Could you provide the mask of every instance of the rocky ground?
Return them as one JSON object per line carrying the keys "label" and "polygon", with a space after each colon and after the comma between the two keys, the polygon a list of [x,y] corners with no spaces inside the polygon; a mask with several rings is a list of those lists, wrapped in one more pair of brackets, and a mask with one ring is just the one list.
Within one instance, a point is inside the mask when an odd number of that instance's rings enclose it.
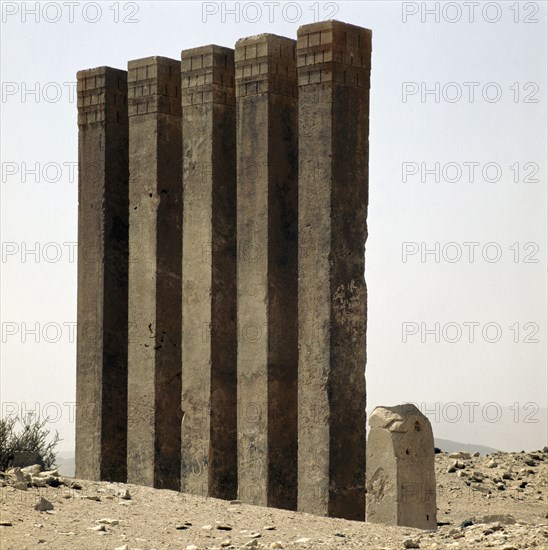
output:
{"label": "rocky ground", "polygon": [[158,490],[130,485],[93,482],[59,477],[56,472],[40,473],[37,468],[1,474],[0,546],[3,550],[32,548],[133,550],[170,549],[194,550],[211,549],[295,549],[304,550],[327,549],[462,549],[493,548],[501,550],[523,549],[548,550],[548,449],[527,453],[500,453],[485,457],[477,457],[464,453],[436,454],[438,528],[434,533],[403,527],[391,527],[315,516],[212,499],[207,499],[166,490]]}

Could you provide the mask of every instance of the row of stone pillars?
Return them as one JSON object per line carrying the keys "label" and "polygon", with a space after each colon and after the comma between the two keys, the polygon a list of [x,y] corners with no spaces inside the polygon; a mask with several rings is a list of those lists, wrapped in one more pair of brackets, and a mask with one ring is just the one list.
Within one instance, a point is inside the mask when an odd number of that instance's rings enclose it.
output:
{"label": "row of stone pillars", "polygon": [[297,41],[268,34],[238,40],[234,50],[213,45],[182,51],[181,62],[156,56],[129,62],[127,72],[105,67],[78,72],[79,154],[79,222],[76,475],[83,478],[117,480],[276,507],[363,520],[365,503],[365,367],[366,293],[364,269],[368,191],[368,131],[371,31],[331,20],[300,27]]}

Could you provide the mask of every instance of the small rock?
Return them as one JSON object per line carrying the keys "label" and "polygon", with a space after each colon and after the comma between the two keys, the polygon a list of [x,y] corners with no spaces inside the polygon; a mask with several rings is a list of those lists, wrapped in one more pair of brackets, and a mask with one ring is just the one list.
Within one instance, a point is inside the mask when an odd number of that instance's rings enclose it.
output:
{"label": "small rock", "polygon": [[119,525],[119,520],[117,519],[107,518],[103,518],[95,521],[97,522],[95,523],[102,524],[110,525],[114,526]]}
{"label": "small rock", "polygon": [[0,521],[0,527],[8,527],[13,526],[12,523],[13,522],[5,521]]}
{"label": "small rock", "polygon": [[228,503],[231,505],[237,505],[241,504],[241,501],[239,500],[233,500]]}
{"label": "small rock", "polygon": [[269,525],[268,526],[264,526],[263,529],[268,531],[273,530],[277,529],[276,528],[275,526]]}
{"label": "small rock", "polygon": [[260,538],[262,536],[261,533],[257,532],[253,532],[248,536],[251,538]]}
{"label": "small rock", "polygon": [[270,544],[270,548],[273,549],[282,549],[283,547],[281,542],[273,542]]}
{"label": "small rock", "polygon": [[491,459],[487,464],[486,466],[489,468],[494,468],[498,466],[499,464],[495,460]]}
{"label": "small rock", "polygon": [[474,525],[474,522],[470,519],[465,519],[460,525],[461,528],[465,528]]}
{"label": "small rock", "polygon": [[457,451],[459,452],[455,452],[448,454],[449,458],[461,459],[466,460],[470,459],[470,453],[462,451]]}
{"label": "small rock", "polygon": [[53,510],[54,508],[53,504],[44,498],[40,496],[34,507],[34,511],[35,510],[42,512]]}
{"label": "small rock", "polygon": [[420,546],[419,542],[411,539],[408,539],[404,541],[404,548],[409,549],[413,549],[420,548]]}
{"label": "small rock", "polygon": [[100,497],[97,495],[84,495],[80,498],[82,498],[86,500],[97,501],[97,502],[100,501]]}
{"label": "small rock", "polygon": [[115,496],[121,499],[125,500],[129,500],[132,498],[128,489],[123,487],[117,487],[115,491]]}
{"label": "small rock", "polygon": [[218,524],[217,526],[216,524],[216,529],[221,530],[227,531],[231,531],[232,529],[232,527],[228,525],[224,524]]}
{"label": "small rock", "polygon": [[205,530],[212,530],[213,526],[208,524],[209,525],[206,525],[202,526],[202,529]]}
{"label": "small rock", "polygon": [[259,543],[258,543],[257,539],[252,539],[244,544],[243,547],[246,548],[257,548]]}
{"label": "small rock", "polygon": [[180,524],[176,526],[176,529],[179,530],[185,530],[192,526],[192,523],[190,522],[185,522],[182,524]]}
{"label": "small rock", "polygon": [[230,539],[226,539],[220,543],[220,546],[224,548],[224,547],[228,547],[232,545],[232,543]]}
{"label": "small rock", "polygon": [[506,485],[505,487],[504,483],[500,482],[498,484],[497,482],[497,486],[496,484],[498,490],[504,490],[506,489]]}
{"label": "small rock", "polygon": [[129,550],[129,548],[127,544],[120,546],[115,548],[114,550]]}
{"label": "small rock", "polygon": [[186,550],[199,550],[199,549],[196,545],[192,544],[186,547]]}
{"label": "small rock", "polygon": [[502,479],[508,480],[512,480],[513,478],[511,473],[509,472],[504,472],[502,476]]}
{"label": "small rock", "polygon": [[310,541],[311,539],[309,538],[303,537],[296,540],[295,543],[306,543]]}
{"label": "small rock", "polygon": [[41,472],[42,468],[39,464],[34,464],[36,465],[29,466],[21,469],[21,472],[32,476],[37,475]]}
{"label": "small rock", "polygon": [[472,456],[476,458],[480,456],[480,454],[477,450],[476,452],[474,452]]}
{"label": "small rock", "polygon": [[448,473],[452,473],[456,472],[456,468],[452,466],[450,466],[447,471]]}
{"label": "small rock", "polygon": [[88,530],[94,531],[97,532],[105,532],[106,530],[106,528],[104,524],[101,524],[96,526],[88,528]]}

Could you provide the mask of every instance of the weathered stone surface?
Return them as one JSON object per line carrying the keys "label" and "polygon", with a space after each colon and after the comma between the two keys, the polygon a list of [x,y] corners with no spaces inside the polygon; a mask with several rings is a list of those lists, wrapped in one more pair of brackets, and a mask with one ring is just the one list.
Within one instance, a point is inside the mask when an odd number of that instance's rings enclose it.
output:
{"label": "weathered stone surface", "polygon": [[299,314],[299,478],[298,509],[302,511],[363,521],[365,514],[365,441],[366,287],[364,277],[364,250],[367,233],[368,175],[369,86],[371,48],[371,30],[334,21],[304,25],[298,30],[297,55],[299,94],[299,282],[298,294]]}
{"label": "weathered stone surface", "polygon": [[297,204],[297,174],[298,166],[296,70],[295,65],[295,40],[266,34],[238,40],[235,51],[237,115],[238,260],[238,461],[239,499],[248,503],[294,509],[296,505],[297,469]]}
{"label": "weathered stone surface", "polygon": [[237,337],[236,316],[236,132],[234,78],[234,50],[213,45],[182,51],[181,58],[183,153],[183,302],[182,407],[183,411],[181,479],[182,491],[219,498],[234,499],[237,493],[236,372]]}
{"label": "weathered stone surface", "polygon": [[128,391],[128,482],[178,490],[180,486],[181,388],[181,293],[182,243],[181,217],[182,213],[180,62],[162,57],[152,57],[128,62],[128,94],[130,170],[130,216]]}
{"label": "weathered stone surface", "polygon": [[433,529],[437,528],[436,509],[436,494],[434,444],[432,429],[429,420],[412,403],[393,407],[377,407],[370,416],[369,423],[371,427],[367,443],[367,522],[406,526],[424,529]]}
{"label": "weathered stone surface", "polygon": [[126,481],[127,385],[128,305],[128,130],[127,107],[127,72],[107,67],[77,72],[79,143],[78,267],[76,413],[76,474],[79,478]]}

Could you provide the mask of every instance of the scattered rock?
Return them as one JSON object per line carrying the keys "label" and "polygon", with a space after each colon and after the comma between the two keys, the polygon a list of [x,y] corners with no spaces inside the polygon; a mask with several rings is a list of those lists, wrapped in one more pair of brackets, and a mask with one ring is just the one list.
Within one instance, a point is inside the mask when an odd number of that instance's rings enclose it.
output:
{"label": "scattered rock", "polygon": [[470,458],[470,453],[462,451],[457,451],[459,452],[455,452],[448,454],[449,458],[461,459],[465,460],[469,460],[471,457]]}
{"label": "scattered rock", "polygon": [[471,519],[465,519],[460,525],[461,528],[465,528],[474,525],[474,521]]}
{"label": "scattered rock", "polygon": [[33,509],[41,512],[52,511],[54,508],[53,504],[44,498],[40,496]]}
{"label": "scattered rock", "polygon": [[419,542],[411,539],[408,539],[404,541],[404,548],[409,549],[413,549],[420,548],[420,546]]}
{"label": "scattered rock", "polygon": [[116,519],[108,518],[103,518],[95,521],[97,522],[95,523],[109,525],[114,526],[119,525],[120,520]]}
{"label": "scattered rock", "polygon": [[38,464],[34,464],[34,465],[23,468],[20,470],[25,474],[27,474],[31,476],[35,476],[40,474],[42,470],[42,466]]}
{"label": "scattered rock", "polygon": [[128,489],[124,487],[117,487],[115,490],[115,496],[123,500],[129,500],[132,498]]}

